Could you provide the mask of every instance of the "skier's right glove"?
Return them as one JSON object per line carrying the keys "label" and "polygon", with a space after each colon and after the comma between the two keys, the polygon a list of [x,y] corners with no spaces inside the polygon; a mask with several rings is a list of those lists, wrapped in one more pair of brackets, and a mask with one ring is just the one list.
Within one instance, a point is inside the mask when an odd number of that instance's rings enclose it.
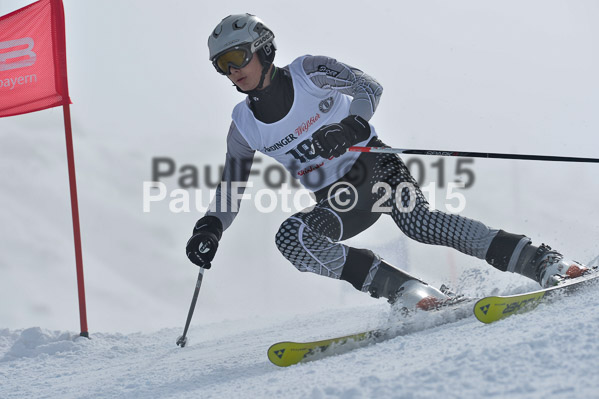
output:
{"label": "skier's right glove", "polygon": [[313,148],[316,155],[326,159],[333,157],[338,157],[344,154],[348,148],[362,141],[366,140],[370,137],[371,131],[369,123],[361,117],[357,115],[350,115],[337,123],[322,126],[313,134],[312,139]]}
{"label": "skier's right glove", "polygon": [[192,237],[188,241],[186,247],[186,254],[190,261],[195,264],[206,269],[211,268],[211,261],[214,259],[223,230],[222,222],[216,216],[205,216],[198,220],[194,228]]}

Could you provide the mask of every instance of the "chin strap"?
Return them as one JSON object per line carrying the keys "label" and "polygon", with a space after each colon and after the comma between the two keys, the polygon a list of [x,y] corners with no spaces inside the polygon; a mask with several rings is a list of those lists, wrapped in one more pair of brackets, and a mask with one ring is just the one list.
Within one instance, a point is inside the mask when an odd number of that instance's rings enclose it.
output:
{"label": "chin strap", "polygon": [[[235,85],[234,85],[240,93],[248,94],[252,91],[257,90],[262,90],[263,86],[266,75],[273,64],[274,58],[274,49],[269,50],[273,52],[268,55],[263,49],[258,52],[254,55],[258,55],[259,58],[263,66],[261,76],[259,83],[256,88],[250,91],[244,91]],[[274,77],[274,71],[276,71],[276,67],[273,72]]]}
{"label": "chin strap", "polygon": [[[249,91],[244,91],[240,89],[237,85],[233,84],[233,85],[237,90],[237,91],[248,95],[257,90],[261,90],[263,87],[264,82],[266,74],[267,74],[270,67],[273,63],[272,61],[268,61],[264,63],[267,64],[262,68],[261,78],[257,87]],[[273,70],[273,76],[271,76],[271,80],[272,78],[276,72],[276,66]]]}
{"label": "chin strap", "polygon": [[268,72],[270,68],[273,63],[272,61],[266,60],[263,67],[260,81],[257,87],[256,86],[256,90],[261,90],[263,87],[264,82],[266,75]]}

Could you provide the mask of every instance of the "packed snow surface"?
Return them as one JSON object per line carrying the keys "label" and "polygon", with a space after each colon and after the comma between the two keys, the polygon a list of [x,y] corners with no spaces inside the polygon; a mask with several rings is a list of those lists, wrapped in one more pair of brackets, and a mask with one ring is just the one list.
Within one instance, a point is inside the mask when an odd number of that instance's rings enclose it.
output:
{"label": "packed snow surface", "polygon": [[266,349],[275,341],[320,339],[387,325],[388,308],[382,304],[341,311],[329,311],[285,320],[260,318],[194,326],[189,333],[190,341],[185,348],[176,347],[175,341],[182,329],[169,328],[148,334],[120,334],[98,333],[87,339],[74,333],[31,328],[23,330],[0,330],[0,397],[5,398],[236,398],[369,398],[378,397],[403,398],[594,398],[599,390],[599,380],[590,377],[599,366],[599,298],[594,287],[587,287],[573,296],[560,298],[552,303],[540,305],[535,311],[510,317],[490,325],[484,325],[472,317],[455,322],[419,331],[345,353],[285,368],[272,365],[266,358]]}

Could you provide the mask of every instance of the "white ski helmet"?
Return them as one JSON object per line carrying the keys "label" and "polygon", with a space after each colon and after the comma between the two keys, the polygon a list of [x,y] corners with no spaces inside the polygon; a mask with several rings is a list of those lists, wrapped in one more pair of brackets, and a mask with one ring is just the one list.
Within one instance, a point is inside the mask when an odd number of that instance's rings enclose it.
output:
{"label": "white ski helmet", "polygon": [[251,59],[253,54],[258,52],[261,62],[264,67],[270,67],[274,58],[274,54],[276,47],[274,40],[274,33],[256,16],[247,13],[241,14],[231,15],[223,19],[216,27],[208,38],[209,58],[218,72],[227,75],[231,66],[238,68],[244,67]]}

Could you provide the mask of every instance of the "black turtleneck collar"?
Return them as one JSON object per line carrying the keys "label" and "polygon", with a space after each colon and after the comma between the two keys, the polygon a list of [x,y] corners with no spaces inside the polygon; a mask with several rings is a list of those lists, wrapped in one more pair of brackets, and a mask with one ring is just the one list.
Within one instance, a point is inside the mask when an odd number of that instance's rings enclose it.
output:
{"label": "black turtleneck collar", "polygon": [[273,66],[273,71],[270,85],[261,90],[254,90],[247,92],[250,102],[250,107],[255,117],[263,123],[273,123],[278,121],[285,117],[291,108],[294,98],[294,93],[292,81],[290,73],[285,69],[278,68]]}

